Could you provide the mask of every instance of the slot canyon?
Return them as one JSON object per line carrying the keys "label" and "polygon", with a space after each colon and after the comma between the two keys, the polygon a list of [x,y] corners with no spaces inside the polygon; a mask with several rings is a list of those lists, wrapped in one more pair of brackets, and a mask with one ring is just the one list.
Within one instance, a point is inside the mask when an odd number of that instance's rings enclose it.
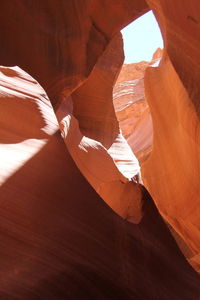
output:
{"label": "slot canyon", "polygon": [[[103,300],[200,300],[200,187],[198,178],[200,171],[200,152],[198,138],[200,131],[200,2],[196,0],[11,0],[1,0],[0,21],[0,189],[0,300],[88,300],[92,299]],[[131,64],[124,64],[123,40],[120,30],[150,10],[154,13],[160,28],[164,42],[163,50],[157,49],[150,62],[145,61]]]}

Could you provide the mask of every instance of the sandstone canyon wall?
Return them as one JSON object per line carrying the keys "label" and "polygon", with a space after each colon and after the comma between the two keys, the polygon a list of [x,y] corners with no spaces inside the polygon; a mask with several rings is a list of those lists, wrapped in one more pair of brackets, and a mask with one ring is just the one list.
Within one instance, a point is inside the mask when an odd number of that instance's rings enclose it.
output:
{"label": "sandstone canyon wall", "polygon": [[189,247],[190,251],[187,256],[190,261],[198,271],[200,267],[200,258],[199,254],[200,246],[199,222],[200,218],[199,175],[199,103],[199,79],[200,75],[199,62],[199,46],[200,42],[199,38],[200,30],[198,25],[200,20],[200,16],[199,11],[200,5],[198,1],[191,2],[187,1],[175,1],[175,6],[173,1],[148,1],[149,5],[153,8],[160,25],[164,40],[165,48],[165,52],[159,66],[154,68],[147,69],[145,80],[145,90],[147,99],[152,113],[154,134],[153,152],[143,167],[143,180],[151,193],[158,208],[164,217],[179,234]]}
{"label": "sandstone canyon wall", "polygon": [[[58,130],[58,124],[51,105],[45,92],[33,78],[18,67],[10,68],[1,66],[1,180],[0,197],[1,201],[0,214],[0,257],[1,265],[0,272],[1,284],[0,293],[1,299],[135,299],[154,299],[159,295],[160,299],[180,299],[197,299],[199,292],[199,282],[197,276],[185,260],[148,195],[144,195],[143,217],[141,222],[137,225],[126,222],[112,211],[93,190],[80,173],[70,156]],[[179,278],[175,284],[175,278]]]}
{"label": "sandstone canyon wall", "polygon": [[[140,172],[140,169],[138,161],[125,140],[120,131],[119,125],[114,111],[112,95],[112,90],[114,82],[123,62],[123,47],[121,34],[114,37],[103,54],[98,61],[86,82],[81,85],[75,92],[71,94],[71,100],[67,99],[61,107],[63,111],[64,115],[66,115],[64,107],[70,100],[73,107],[71,114],[63,119],[61,118],[61,129],[64,133],[66,146],[81,172],[106,203],[112,207],[114,211],[124,218],[135,222],[139,222],[142,216],[141,208],[142,204],[141,197],[141,193],[137,185],[132,182],[132,178]],[[133,208],[133,198],[135,199]],[[56,113],[59,114],[60,110]]]}
{"label": "sandstone canyon wall", "polygon": [[[110,145],[115,144],[115,139],[120,133],[112,102],[112,87],[119,71],[122,57],[116,55],[111,62],[112,44],[121,39],[115,35],[123,26],[149,9],[145,1],[90,1],[60,1],[56,6],[54,1],[45,1],[17,0],[12,2],[2,1],[0,14],[2,47],[0,53],[1,66],[0,73],[1,83],[0,88],[1,120],[0,135],[1,142],[0,235],[0,284],[0,296],[2,300],[29,299],[156,299],[199,300],[200,291],[199,277],[187,262],[176,244],[147,191],[142,189],[143,201],[142,218],[138,224],[128,222],[115,213],[102,199],[86,180],[80,164],[76,160],[74,154],[78,146],[81,151],[90,152],[94,141],[99,147],[99,156],[102,147],[108,153]],[[85,143],[76,145],[70,142],[77,136]],[[101,78],[102,74],[107,78],[112,78],[105,89],[105,80]],[[76,128],[76,134],[67,139],[70,130]],[[103,115],[107,110],[100,111],[105,105],[109,112],[109,118]],[[125,206],[129,191],[122,196]],[[86,116],[92,118],[94,114],[95,118],[88,125]],[[90,102],[94,112],[90,113]],[[79,126],[71,127],[77,121]],[[104,122],[109,129],[104,130]],[[95,117],[95,110],[100,112]],[[62,139],[59,124],[62,131]]]}
{"label": "sandstone canyon wall", "polygon": [[116,113],[123,136],[125,137],[141,164],[147,159],[152,149],[153,137],[153,132],[151,115],[148,104],[145,98],[144,85],[144,77],[145,71],[147,67],[154,64],[158,64],[159,60],[161,59],[162,53],[162,49],[157,49],[153,56],[152,61],[150,62],[143,61],[138,63],[128,64],[123,65],[113,91],[113,100]]}

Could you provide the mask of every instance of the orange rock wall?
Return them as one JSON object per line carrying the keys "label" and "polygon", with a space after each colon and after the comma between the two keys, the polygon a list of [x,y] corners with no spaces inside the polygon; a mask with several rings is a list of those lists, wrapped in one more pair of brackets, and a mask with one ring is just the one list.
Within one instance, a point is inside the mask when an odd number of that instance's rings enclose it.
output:
{"label": "orange rock wall", "polygon": [[[134,299],[154,299],[159,295],[163,300],[174,299],[198,299],[199,293],[199,279],[182,255],[150,198],[146,192],[144,196],[143,218],[138,226],[125,221],[112,211],[90,186],[81,174],[68,152],[58,130],[58,124],[47,96],[43,89],[33,78],[18,67],[11,68],[0,67],[0,93],[1,117],[0,140],[1,161],[0,176],[1,180],[0,195],[0,284],[0,296],[2,300],[29,299],[104,299]],[[178,282],[174,283],[178,277]]]}
{"label": "orange rock wall", "polygon": [[148,157],[152,150],[153,136],[152,120],[151,115],[148,104],[146,100],[144,88],[144,77],[145,71],[148,66],[154,65],[158,65],[160,60],[162,56],[162,51],[159,47],[153,55],[151,62],[143,61],[138,63],[128,64],[123,65],[114,87],[113,94],[113,101],[117,118],[123,135],[126,139],[137,157],[141,165]]}
{"label": "orange rock wall", "polygon": [[199,143],[198,139],[199,131],[199,85],[200,73],[199,62],[200,30],[198,25],[200,21],[200,5],[199,1],[153,1],[149,0],[148,2],[151,8],[153,8],[160,25],[164,40],[165,52],[158,68],[147,68],[145,79],[145,90],[148,102],[152,113],[154,134],[153,152],[143,167],[143,180],[151,193],[161,213],[185,241],[193,253],[188,257],[196,268],[199,269],[200,234],[199,229],[200,212],[199,208],[200,204],[199,173]]}
{"label": "orange rock wall", "polygon": [[[73,98],[89,75],[99,58],[116,32],[126,24],[149,9],[145,1],[126,1],[118,0],[112,1],[100,0],[75,0],[54,2],[50,0],[14,0],[10,2],[3,0],[1,4],[0,19],[1,43],[0,60],[2,65],[0,75],[1,81],[0,90],[1,118],[0,139],[1,162],[0,175],[1,179],[0,198],[0,294],[1,300],[60,299],[126,299],[199,300],[199,278],[183,256],[169,232],[148,193],[143,189],[143,217],[140,223],[135,225],[124,220],[110,209],[81,174],[62,139],[59,129],[59,125],[52,106],[58,107],[60,102]],[[69,101],[64,110],[65,114],[72,108]],[[20,67],[7,67],[15,65]]]}
{"label": "orange rock wall", "polygon": [[[140,172],[140,167],[138,161],[120,131],[118,122],[114,111],[112,95],[113,84],[124,59],[121,34],[117,34],[112,40],[98,61],[87,80],[71,95],[71,99],[66,99],[61,107],[63,116],[60,120],[60,127],[63,134],[66,145],[71,155],[79,169],[92,186],[107,204],[117,213],[123,218],[137,223],[141,220],[142,214],[141,209],[142,203],[140,190],[136,183],[132,183],[132,178]],[[71,111],[67,107],[71,102]],[[60,108],[55,114],[60,115]],[[132,200],[134,198],[134,206]]]}
{"label": "orange rock wall", "polygon": [[123,65],[113,91],[113,101],[116,113],[123,136],[125,137],[141,164],[147,158],[151,151],[152,145],[153,132],[152,125],[151,117],[148,105],[145,98],[144,91],[144,77],[145,69],[149,66],[149,62],[141,62],[139,63]]}

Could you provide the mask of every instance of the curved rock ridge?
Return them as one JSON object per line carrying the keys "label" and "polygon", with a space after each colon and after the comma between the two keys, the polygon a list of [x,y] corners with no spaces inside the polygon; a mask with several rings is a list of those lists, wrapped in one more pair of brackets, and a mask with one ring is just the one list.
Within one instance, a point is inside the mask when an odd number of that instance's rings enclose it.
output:
{"label": "curved rock ridge", "polygon": [[[125,25],[149,9],[147,2],[140,0],[93,0],[60,0],[57,4],[52,0],[13,0],[12,3],[2,0],[0,14],[1,49],[0,54],[1,68],[0,103],[1,107],[0,152],[2,148],[0,175],[1,179],[0,194],[0,295],[1,300],[70,299],[127,299],[198,300],[200,295],[200,284],[199,277],[185,259],[171,235],[146,189],[129,181],[123,184],[124,190],[119,180],[128,180],[131,172],[125,168],[123,149],[129,149],[121,134],[112,103],[112,90],[121,62],[121,56],[117,54],[116,44],[111,41],[115,34]],[[101,198],[81,173],[80,169],[86,176],[91,175],[91,170],[100,175]],[[105,161],[111,171],[107,174],[100,164]],[[149,2],[152,6],[159,3],[165,6],[166,1]],[[120,215],[118,215],[101,199],[111,200],[108,204]],[[148,186],[154,182],[149,180],[147,171],[145,178]],[[117,63],[112,64],[112,56],[115,52]],[[120,193],[119,202],[111,201]],[[110,175],[118,179],[113,181],[113,187],[110,181]],[[56,120],[53,109],[59,108]],[[97,188],[98,179],[91,177]],[[191,258],[198,262],[198,254]],[[75,153],[82,160],[77,162]],[[139,194],[139,201],[133,201]],[[97,167],[93,166],[94,156]],[[107,175],[108,185],[104,182]],[[136,190],[136,196],[130,196]],[[101,161],[97,156],[97,148],[100,157]],[[194,131],[192,125],[188,130]],[[133,215],[129,212],[140,212]],[[62,132],[63,140],[60,133],[59,126]],[[192,238],[196,238],[193,230]],[[15,65],[20,67],[7,67]],[[90,171],[86,172],[88,166]]]}
{"label": "curved rock ridge", "polygon": [[199,143],[198,139],[199,125],[199,86],[200,74],[199,61],[200,29],[198,25],[200,21],[200,5],[199,1],[194,1],[190,3],[186,1],[177,2],[171,1],[148,0],[149,5],[153,9],[160,26],[163,36],[165,48],[165,52],[159,66],[154,68],[146,69],[145,90],[148,102],[152,113],[154,132],[153,152],[143,167],[143,180],[151,193],[160,211],[164,217],[178,233],[190,249],[190,254],[185,254],[198,271],[199,269],[200,238],[199,181]]}
{"label": "curved rock ridge", "polygon": [[151,115],[149,109],[148,105],[145,98],[144,85],[144,77],[145,71],[147,67],[153,64],[158,64],[160,59],[162,55],[162,49],[157,49],[153,57],[151,62],[143,62],[123,65],[120,73],[114,88],[113,95],[114,105],[116,113],[123,136],[125,137],[128,143],[139,160],[141,164],[147,159],[152,149],[153,137],[153,132]]}
{"label": "curved rock ridge", "polygon": [[[60,120],[60,126],[65,142],[70,153],[76,164],[82,173],[97,192],[114,211],[127,220],[138,223],[142,217],[142,207],[141,192],[139,186],[131,181],[134,176],[140,173],[140,167],[137,159],[133,153],[130,147],[120,132],[119,125],[114,111],[112,95],[112,89],[114,82],[123,62],[123,47],[121,33],[112,40],[104,53],[97,63],[87,81],[71,95],[71,98],[65,100],[60,108],[57,112],[57,115]],[[132,204],[134,198],[134,206]]]}
{"label": "curved rock ridge", "polygon": [[[0,187],[0,296],[1,300],[60,299],[150,299],[154,300],[158,295],[162,300],[175,299],[198,299],[199,293],[199,279],[180,252],[147,192],[143,190],[143,218],[138,226],[125,221],[115,214],[94,191],[81,174],[71,158],[58,131],[58,124],[46,94],[39,84],[30,76],[19,68],[0,67],[0,76],[1,80],[0,91],[1,119],[1,142],[0,146],[1,160],[0,177],[4,179]],[[6,145],[8,152],[2,151]]]}
{"label": "curved rock ridge", "polygon": [[[0,129],[1,159],[0,184],[4,184],[10,177],[45,146],[49,137],[55,133],[58,129],[57,121],[51,105],[46,94],[42,88],[31,76],[24,72],[18,67],[13,67],[11,68],[0,66],[0,93],[1,101],[0,120],[1,124]],[[40,98],[40,102],[36,100]],[[31,126],[27,125],[31,122]]]}

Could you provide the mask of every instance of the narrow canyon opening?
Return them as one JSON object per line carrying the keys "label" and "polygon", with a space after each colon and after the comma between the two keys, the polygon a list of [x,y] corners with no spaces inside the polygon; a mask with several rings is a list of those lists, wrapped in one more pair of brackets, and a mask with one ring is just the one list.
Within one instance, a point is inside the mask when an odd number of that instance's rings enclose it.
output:
{"label": "narrow canyon opening", "polygon": [[152,149],[153,137],[153,129],[150,111],[145,95],[144,84],[144,74],[147,67],[158,63],[161,59],[163,46],[163,41],[159,26],[151,10],[124,28],[121,32],[123,37],[124,49],[124,63],[113,90],[113,99],[116,115],[119,122],[122,133],[128,142],[141,164],[147,159]]}

